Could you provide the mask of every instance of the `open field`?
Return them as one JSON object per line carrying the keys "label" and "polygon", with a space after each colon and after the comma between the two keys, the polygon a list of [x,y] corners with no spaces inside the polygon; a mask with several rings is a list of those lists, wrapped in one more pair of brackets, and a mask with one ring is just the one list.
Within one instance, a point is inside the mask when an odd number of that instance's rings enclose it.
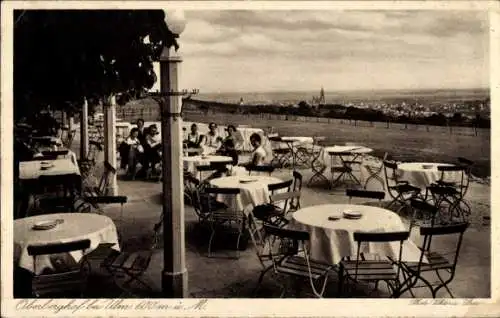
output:
{"label": "open field", "polygon": [[189,121],[208,122],[212,121],[221,124],[242,124],[267,130],[271,126],[281,135],[296,136],[326,136],[328,144],[342,144],[346,142],[356,142],[374,149],[374,154],[379,156],[385,152],[388,152],[398,159],[406,161],[449,162],[455,162],[457,157],[460,156],[468,158],[476,163],[472,173],[479,177],[490,176],[490,130],[482,130],[479,136],[456,134],[450,134],[445,131],[441,132],[430,132],[420,129],[405,129],[393,127],[387,129],[379,125],[372,127],[358,127],[347,124],[342,125],[330,123],[325,123],[260,119],[259,116],[253,116],[221,113],[205,114],[188,113],[184,115],[184,119]]}

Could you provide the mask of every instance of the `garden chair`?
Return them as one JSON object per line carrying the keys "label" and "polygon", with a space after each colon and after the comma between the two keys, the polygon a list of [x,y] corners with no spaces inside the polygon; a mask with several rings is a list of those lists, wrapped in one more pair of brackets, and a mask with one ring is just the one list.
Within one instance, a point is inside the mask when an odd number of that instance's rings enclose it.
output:
{"label": "garden chair", "polygon": [[404,209],[408,209],[409,205],[409,199],[417,197],[420,193],[422,189],[409,184],[408,181],[400,180],[398,175],[397,168],[398,168],[397,163],[385,160],[383,162],[384,168],[384,172],[386,183],[386,187],[389,194],[393,200],[385,207],[389,208],[396,203],[398,203],[402,206],[398,209],[398,213]]}
{"label": "garden chair", "polygon": [[369,182],[371,179],[378,181],[381,185],[383,190],[385,190],[385,186],[383,177],[380,175],[384,166],[383,162],[387,160],[388,156],[388,152],[385,152],[383,157],[382,160],[382,164],[378,165],[370,164],[365,164],[364,166],[368,173],[369,174],[365,181],[364,188],[365,189],[366,189]]}
{"label": "garden chair", "polygon": [[[90,263],[98,263],[99,267],[107,272],[114,280],[115,285],[121,289],[123,293],[120,297],[127,294],[134,295],[132,288],[132,283],[137,283],[138,285],[146,287],[148,291],[152,290],[151,286],[142,279],[142,276],[149,267],[155,244],[153,238],[153,243],[149,248],[131,252],[125,251],[118,251],[112,248],[116,244],[110,243],[101,243],[96,249],[85,255],[86,261]],[[125,277],[125,281],[122,283],[118,283],[118,278],[122,278]]]}
{"label": "garden chair", "polygon": [[[84,257],[78,264],[68,253],[76,251],[84,251],[90,247],[90,239],[77,241],[62,243],[39,245],[31,245],[27,247],[28,255],[33,257],[34,271],[35,273],[32,278],[31,288],[33,296],[37,298],[49,298],[60,297],[65,298],[82,297],[87,287],[87,279],[89,271],[89,266]],[[37,256],[50,255],[50,259],[53,269],[46,269],[37,275]]]}
{"label": "garden chair", "polygon": [[66,174],[62,175],[46,176],[44,175],[40,176],[38,180],[39,188],[36,194],[34,194],[34,210],[43,213],[71,212],[73,207],[72,203],[77,194],[80,190],[81,186],[81,180],[79,176],[75,174]]}
{"label": "garden chair", "polygon": [[273,136],[268,138],[271,143],[272,146],[273,158],[271,161],[271,165],[276,166],[281,168],[285,166],[289,162],[292,157],[292,153],[291,149],[287,146],[288,147],[283,147],[284,143],[281,137],[277,136]]}
{"label": "garden chair", "polygon": [[360,190],[356,189],[346,189],[345,195],[346,193],[346,195],[349,199],[348,203],[351,204],[352,202],[352,198],[354,197],[359,198],[374,199],[378,200],[378,204],[380,204],[385,197],[385,192],[377,191]]}
{"label": "garden chair", "polygon": [[293,171],[293,186],[292,188],[294,192],[298,192],[298,196],[291,199],[289,203],[289,207],[288,212],[298,211],[301,207],[300,202],[300,197],[303,181],[303,177],[301,173],[297,171]]}
{"label": "garden chair", "polygon": [[240,188],[222,188],[208,187],[203,191],[207,194],[211,196],[223,195],[228,196],[232,196],[231,201],[234,202],[234,206],[220,208],[220,205],[214,205],[211,200],[208,200],[207,209],[208,207],[208,215],[206,220],[210,226],[211,232],[208,244],[208,257],[212,257],[212,245],[216,232],[224,228],[226,233],[230,232],[237,235],[236,244],[236,253],[235,258],[239,258],[240,244],[240,240],[245,228],[246,218],[244,211],[240,211],[236,206],[236,202],[237,197],[240,193]]}
{"label": "garden chair", "polygon": [[[400,296],[401,284],[400,280],[401,266],[401,261],[403,249],[403,244],[409,237],[409,231],[404,231],[400,232],[354,232],[354,240],[357,244],[357,251],[355,257],[349,256],[343,258],[339,264],[339,296],[343,291],[343,287],[346,280],[350,280],[357,283],[362,282],[371,283],[375,283],[374,291],[378,288],[378,284],[381,280],[385,282],[393,298],[397,298]],[[387,242],[399,242],[399,253],[396,261],[389,259],[386,255],[372,254],[366,254],[371,257],[367,257],[361,251],[361,247],[362,243],[385,243]]]}
{"label": "garden chair", "polygon": [[[430,289],[432,297],[436,298],[437,293],[441,288],[445,288],[450,296],[454,297],[448,286],[448,285],[454,278],[459,255],[464,234],[470,223],[459,223],[459,224],[440,226],[424,226],[420,227],[420,234],[423,239],[420,258],[418,262],[402,262],[403,273],[405,278],[405,283],[401,293],[408,291],[414,296],[412,289],[417,288],[426,287]],[[452,251],[441,251],[435,252],[431,247],[433,237],[441,236],[448,235],[458,237],[455,247]],[[431,282],[428,276],[423,275],[433,271],[439,280],[435,282]],[[448,275],[447,279],[442,278],[443,272]],[[420,280],[424,285],[416,285]],[[451,254],[451,260],[449,259]]]}
{"label": "garden chair", "polygon": [[[352,166],[351,168],[352,161],[347,160],[344,158],[349,158],[353,154],[349,152],[333,152],[329,153],[332,163],[330,168],[331,174],[331,183],[330,187],[332,188],[337,185],[338,185],[341,179],[345,182],[348,179],[360,185],[358,178],[354,176]],[[338,157],[340,162],[335,162],[334,157]],[[339,174],[336,177],[335,174]]]}
{"label": "garden chair", "polygon": [[[471,209],[464,197],[468,188],[469,182],[469,178],[466,171],[466,167],[462,166],[438,166],[437,168],[441,175],[439,180],[434,184],[426,188],[426,192],[431,194],[434,202],[437,207],[441,209],[448,207],[449,218],[450,222],[455,218],[461,218],[463,222],[467,221],[470,214]],[[460,181],[458,181],[454,178],[450,178],[449,173],[455,175],[453,176],[460,175]]]}
{"label": "garden chair", "polygon": [[[266,273],[270,271],[278,276],[285,276],[296,279],[307,279],[315,296],[321,298],[325,291],[330,271],[335,267],[331,265],[314,262],[309,257],[309,252],[307,247],[309,243],[310,237],[308,232],[282,228],[267,224],[264,224],[265,240],[264,247],[259,253],[259,259],[272,261],[270,265],[262,269],[254,293],[255,294],[260,286]],[[285,295],[288,288],[288,281],[282,287],[281,298]],[[282,280],[278,278],[276,280],[279,284]]]}
{"label": "garden chair", "polygon": [[261,205],[255,206],[252,212],[256,219],[266,223],[272,224],[276,226],[282,226],[288,224],[289,222],[286,218],[287,208],[289,200],[297,197],[295,196],[300,196],[300,192],[290,191],[292,186],[293,180],[289,180],[282,182],[268,185],[268,189],[270,193],[270,203]]}
{"label": "garden chair", "polygon": [[327,168],[327,165],[323,162],[323,158],[324,152],[323,148],[319,148],[321,149],[316,150],[311,161],[311,167],[313,174],[311,178],[310,178],[308,182],[308,186],[309,186],[314,182],[317,180],[322,180],[329,184],[329,180],[328,179],[324,174]]}
{"label": "garden chair", "polygon": [[270,176],[271,176],[275,169],[275,167],[271,165],[248,165],[244,168],[248,171],[249,175],[252,175],[252,173],[266,173]]}

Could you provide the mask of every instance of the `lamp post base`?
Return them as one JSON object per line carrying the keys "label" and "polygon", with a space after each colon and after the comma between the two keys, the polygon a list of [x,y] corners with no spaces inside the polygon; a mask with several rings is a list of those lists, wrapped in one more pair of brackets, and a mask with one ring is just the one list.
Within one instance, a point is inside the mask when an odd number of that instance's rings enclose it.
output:
{"label": "lamp post base", "polygon": [[183,271],[175,273],[169,272],[165,270],[162,271],[162,296],[165,298],[187,298],[188,294],[187,289],[188,284],[187,283],[187,270],[183,268]]}

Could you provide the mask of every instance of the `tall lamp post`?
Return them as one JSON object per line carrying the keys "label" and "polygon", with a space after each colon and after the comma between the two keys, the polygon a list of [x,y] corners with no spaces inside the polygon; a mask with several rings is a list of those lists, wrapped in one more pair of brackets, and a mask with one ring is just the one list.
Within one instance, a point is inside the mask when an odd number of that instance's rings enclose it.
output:
{"label": "tall lamp post", "polygon": [[[182,121],[181,117],[182,97],[183,93],[179,89],[179,67],[182,60],[173,47],[164,46],[160,59],[160,95],[163,95],[161,107],[162,152],[163,196],[162,194],[163,217],[164,267],[162,273],[162,288],[163,296],[167,298],[187,298],[187,273],[185,261],[184,213],[183,190],[182,153]],[[185,29],[186,21],[182,11],[165,12],[166,23],[171,32],[178,35]]]}

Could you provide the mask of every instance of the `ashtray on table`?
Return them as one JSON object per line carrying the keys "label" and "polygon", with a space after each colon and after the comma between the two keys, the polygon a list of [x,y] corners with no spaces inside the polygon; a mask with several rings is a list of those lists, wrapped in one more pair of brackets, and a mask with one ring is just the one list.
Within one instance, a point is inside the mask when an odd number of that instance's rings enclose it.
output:
{"label": "ashtray on table", "polygon": [[360,219],[362,217],[362,213],[357,211],[347,210],[343,212],[343,217],[347,219]]}
{"label": "ashtray on table", "polygon": [[238,181],[241,183],[248,183],[257,181],[257,179],[253,178],[242,178]]}
{"label": "ashtray on table", "polygon": [[57,226],[58,224],[63,223],[63,220],[61,219],[56,219],[58,220],[42,221],[38,222],[33,225],[32,229],[35,230],[48,230],[53,228]]}

